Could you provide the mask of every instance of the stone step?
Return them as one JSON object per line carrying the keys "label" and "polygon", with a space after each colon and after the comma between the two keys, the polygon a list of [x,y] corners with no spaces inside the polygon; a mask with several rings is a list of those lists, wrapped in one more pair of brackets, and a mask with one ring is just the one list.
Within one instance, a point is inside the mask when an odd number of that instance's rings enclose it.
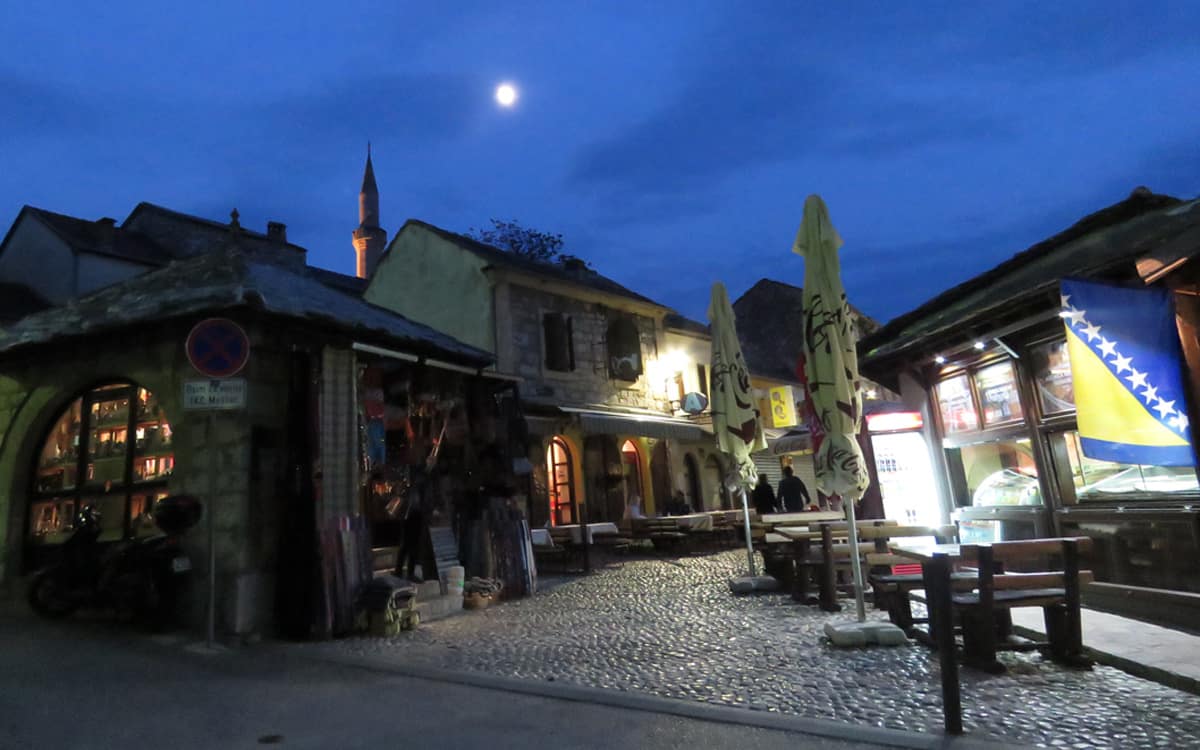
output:
{"label": "stone step", "polygon": [[415,607],[420,616],[420,623],[425,623],[450,616],[463,610],[463,598],[462,594],[441,596],[424,600],[417,603]]}

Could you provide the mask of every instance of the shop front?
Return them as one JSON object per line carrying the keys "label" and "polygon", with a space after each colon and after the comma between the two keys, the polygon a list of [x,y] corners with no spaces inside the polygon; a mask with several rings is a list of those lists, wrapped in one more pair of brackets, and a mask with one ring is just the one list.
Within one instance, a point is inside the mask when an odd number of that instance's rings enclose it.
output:
{"label": "shop front", "polygon": [[[476,396],[489,405],[474,427],[498,412],[494,391],[472,390],[489,355],[325,285],[301,264],[243,251],[234,247],[176,263],[5,325],[0,332],[0,580],[8,596],[22,596],[26,575],[58,557],[84,504],[100,511],[100,544],[116,544],[150,531],[145,521],[156,502],[169,495],[192,495],[203,503],[204,519],[181,538],[192,565],[192,585],[179,617],[194,628],[204,628],[209,599],[208,560],[213,560],[216,635],[280,634],[323,637],[352,627],[353,582],[371,573],[345,561],[366,560],[370,550],[356,541],[388,529],[372,528],[363,458],[379,456],[373,423],[359,420],[355,380],[358,342],[403,353],[417,370],[433,370],[432,361],[463,370],[462,378],[426,375],[417,382],[422,441],[383,446],[437,453],[438,436],[446,435],[444,468],[464,441],[455,423],[455,407],[477,408]],[[241,370],[215,382],[240,396],[216,409],[193,398],[195,390],[210,391],[214,381],[189,362],[186,342],[197,323],[216,317],[243,330],[248,355]]]}
{"label": "shop front", "polygon": [[[1200,310],[1195,293],[1200,274],[1192,260],[1200,249],[1191,238],[1200,224],[1200,205],[1138,191],[1128,199],[1102,211],[895,320],[862,342],[862,370],[897,390],[920,419],[920,429],[894,433],[912,435],[911,455],[920,463],[917,435],[927,443],[931,470],[925,483],[939,499],[940,520],[956,520],[963,541],[996,541],[1075,533],[1095,539],[1090,565],[1098,580],[1085,591],[1085,598],[1095,606],[1192,626],[1200,621],[1200,491],[1194,466],[1098,460],[1083,449],[1066,325],[1072,325],[1060,296],[1060,279],[1072,277],[1137,288],[1158,287],[1173,290],[1177,328],[1187,370],[1185,403],[1173,403],[1182,426],[1196,414],[1200,381]],[[1115,356],[1106,359],[1124,383],[1139,372]],[[887,504],[889,483],[881,465],[880,476]],[[891,450],[876,440],[877,460]],[[1142,390],[1146,410],[1157,402]],[[1095,330],[1097,346],[1108,340]],[[1173,406],[1159,401],[1160,414]]]}

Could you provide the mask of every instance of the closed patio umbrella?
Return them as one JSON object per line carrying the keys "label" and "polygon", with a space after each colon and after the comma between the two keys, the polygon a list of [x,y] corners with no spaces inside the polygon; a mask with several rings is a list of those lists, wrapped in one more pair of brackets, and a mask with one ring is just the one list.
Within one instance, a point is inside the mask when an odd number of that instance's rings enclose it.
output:
{"label": "closed patio umbrella", "polygon": [[744,360],[736,331],[734,314],[724,285],[719,281],[713,284],[708,317],[712,331],[712,350],[711,373],[712,389],[711,409],[714,430],[720,450],[729,457],[740,486],[743,508],[749,572],[750,577],[756,576],[751,537],[747,496],[747,487],[753,480],[756,470],[750,454],[767,448],[766,442],[752,396],[749,373]]}
{"label": "closed patio umbrella", "polygon": [[841,278],[838,251],[843,242],[832,224],[823,200],[818,195],[810,195],[805,201],[803,217],[792,251],[806,258],[803,294],[805,371],[812,406],[826,434],[814,457],[816,484],[826,495],[841,496],[847,517],[859,623],[865,620],[862,573],[858,557],[854,506],[869,486],[869,478],[861,449],[856,438],[862,419],[861,385],[856,354],[857,337]]}

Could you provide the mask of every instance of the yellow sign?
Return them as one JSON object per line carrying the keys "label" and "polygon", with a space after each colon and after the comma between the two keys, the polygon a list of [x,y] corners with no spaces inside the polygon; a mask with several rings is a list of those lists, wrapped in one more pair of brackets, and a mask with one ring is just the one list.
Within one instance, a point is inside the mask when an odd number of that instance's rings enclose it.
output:
{"label": "yellow sign", "polygon": [[793,390],[791,386],[778,386],[770,389],[770,407],[772,426],[777,428],[793,426],[797,424],[797,420]]}

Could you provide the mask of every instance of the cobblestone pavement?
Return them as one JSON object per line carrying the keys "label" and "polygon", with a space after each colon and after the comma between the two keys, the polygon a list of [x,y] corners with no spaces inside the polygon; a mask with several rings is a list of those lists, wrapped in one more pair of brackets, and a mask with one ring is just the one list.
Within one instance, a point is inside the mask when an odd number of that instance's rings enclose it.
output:
{"label": "cobblestone pavement", "polygon": [[[335,656],[369,657],[449,670],[474,671],[542,681],[556,681],[921,732],[941,732],[940,688],[935,657],[923,646],[842,650],[830,646],[821,631],[832,616],[779,594],[733,597],[726,580],[744,570],[744,552],[729,552],[675,560],[631,558],[586,577],[544,582],[542,594],[428,624],[393,638],[358,638],[297,646]],[[965,728],[973,735],[1047,747],[1092,748],[1200,748],[1200,701],[1195,697],[1100,665],[1090,671],[1065,669],[1034,654],[1004,654],[1008,672],[999,676],[961,669]]]}

